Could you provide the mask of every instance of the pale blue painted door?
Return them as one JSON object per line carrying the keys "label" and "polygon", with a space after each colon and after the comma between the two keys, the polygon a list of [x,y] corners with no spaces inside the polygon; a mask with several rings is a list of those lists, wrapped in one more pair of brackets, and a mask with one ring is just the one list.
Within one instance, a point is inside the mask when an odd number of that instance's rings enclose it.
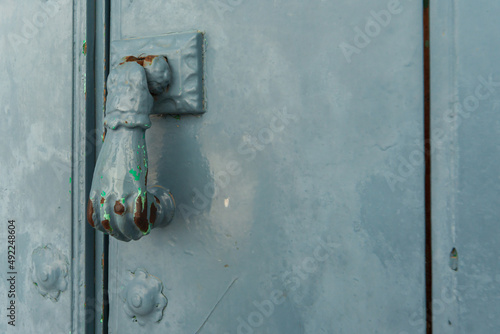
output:
{"label": "pale blue painted door", "polygon": [[[152,128],[147,133],[149,164],[148,184],[169,187],[177,202],[177,212],[173,222],[166,229],[156,229],[142,240],[125,243],[109,238],[109,333],[317,333],[415,333],[425,331],[424,208],[422,4],[414,1],[206,1],[115,1],[111,2],[111,42],[188,31],[205,32],[205,84],[208,110],[203,116],[152,117]],[[155,296],[150,303],[138,292],[137,284],[150,284]],[[157,293],[159,281],[164,292]]]}
{"label": "pale blue painted door", "polygon": [[[314,1],[172,0],[168,1],[122,0],[88,2],[58,0],[18,2],[7,0],[0,3],[0,65],[2,113],[0,161],[2,176],[2,224],[16,220],[15,297],[9,297],[10,281],[1,280],[1,333],[242,333],[420,333],[425,331],[424,206],[422,4],[416,1]],[[152,128],[147,134],[150,163],[149,184],[169,187],[177,202],[175,221],[138,241],[125,243],[110,238],[109,243],[85,222],[85,212],[94,162],[94,146],[100,147],[103,120],[104,82],[110,59],[104,57],[107,42],[197,30],[204,32],[206,112],[203,116],[152,117]],[[8,325],[11,299],[16,303],[16,326]],[[10,272],[6,246],[0,253],[5,262],[3,274]],[[1,229],[0,239],[7,244],[10,233],[7,227]],[[157,294],[137,294],[145,285]],[[109,294],[109,319],[105,304],[104,287]]]}

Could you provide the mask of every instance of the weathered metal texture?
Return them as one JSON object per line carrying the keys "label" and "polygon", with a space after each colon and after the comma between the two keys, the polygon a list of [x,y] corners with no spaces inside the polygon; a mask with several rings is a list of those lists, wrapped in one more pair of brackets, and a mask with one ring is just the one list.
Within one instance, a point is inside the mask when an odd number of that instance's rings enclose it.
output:
{"label": "weathered metal texture", "polygon": [[124,57],[131,56],[139,57],[146,55],[162,55],[166,57],[174,75],[171,80],[168,90],[156,95],[152,114],[200,114],[205,112],[205,103],[203,85],[203,35],[199,32],[189,33],[173,34],[148,38],[132,39],[115,41],[111,43],[111,65],[115,66],[120,63]]}
{"label": "weathered metal texture", "polygon": [[[167,201],[163,200],[165,196],[155,196],[147,191],[148,161],[145,132],[151,125],[149,116],[153,105],[153,94],[160,94],[167,89],[170,78],[170,70],[166,59],[161,56],[148,56],[143,59],[126,58],[109,73],[107,88],[108,92],[105,117],[106,135],[96,165],[87,210],[87,219],[91,226],[123,241],[137,240],[150,233],[152,228],[167,224],[172,218],[174,210],[174,202],[167,190]],[[155,189],[159,193],[166,191]]]}
{"label": "weathered metal texture", "polygon": [[500,71],[498,67],[498,59],[500,55],[500,37],[498,33],[498,15],[500,11],[500,2],[481,0],[472,2],[456,1],[431,1],[431,27],[432,147],[432,183],[433,299],[434,333],[457,334],[496,333],[500,327],[498,312],[500,308],[500,264],[496,256],[500,231],[499,217],[500,197],[500,184],[498,173],[500,150],[500,116],[498,109],[500,98]]}
{"label": "weathered metal texture", "polygon": [[[418,333],[425,329],[424,251],[424,207],[423,148],[423,94],[422,3],[418,1],[305,1],[299,0],[277,1],[116,0],[111,3],[112,40],[125,40],[182,31],[204,30],[205,39],[205,81],[208,110],[204,116],[152,117],[152,127],[147,132],[149,163],[148,185],[167,184],[175,195],[177,211],[172,224],[132,244],[110,240],[109,275],[110,308],[109,333],[285,333]],[[138,325],[124,314],[119,291],[127,285],[126,270],[140,267],[152,272],[163,282],[169,303],[161,322]]]}
{"label": "weathered metal texture", "polygon": [[[0,210],[2,214],[0,244],[6,245],[7,238],[6,229],[7,219],[16,219],[16,266],[17,278],[15,286],[16,327],[8,325],[6,314],[9,287],[3,278],[0,283],[1,314],[0,333],[84,333],[88,325],[93,326],[93,320],[89,323],[85,317],[85,297],[88,289],[92,289],[91,282],[86,281],[87,265],[92,266],[93,257],[87,258],[85,253],[87,237],[85,233],[85,169],[88,156],[86,151],[85,90],[86,56],[83,51],[86,27],[86,3],[66,0],[26,1],[1,0],[0,5],[0,117],[0,171],[3,176],[0,189]],[[57,303],[41,296],[32,279],[33,271],[31,254],[35,248],[49,244],[54,245],[69,262],[67,291],[60,293]],[[7,260],[7,246],[0,249],[0,259]],[[6,272],[6,267],[2,266],[2,278]]]}
{"label": "weathered metal texture", "polygon": [[162,294],[163,285],[159,279],[149,274],[143,269],[138,269],[133,272],[130,272],[130,280],[121,292],[123,307],[125,314],[140,325],[143,326],[147,323],[160,322],[163,316],[163,312],[167,304],[167,298]]}

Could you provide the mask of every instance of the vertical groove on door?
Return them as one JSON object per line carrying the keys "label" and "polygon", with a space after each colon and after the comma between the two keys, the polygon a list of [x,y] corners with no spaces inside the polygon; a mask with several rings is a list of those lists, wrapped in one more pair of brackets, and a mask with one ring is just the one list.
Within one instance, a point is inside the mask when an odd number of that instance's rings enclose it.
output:
{"label": "vertical groove on door", "polygon": [[[104,245],[103,268],[103,309],[102,334],[108,334],[109,303],[108,284],[108,276],[109,242],[109,236],[105,234],[104,239]],[[104,19],[105,23],[103,28],[104,38],[105,53],[104,66],[104,94],[103,92],[104,98],[103,102],[105,105],[106,87],[106,83],[107,77],[109,73],[110,49],[110,0],[103,0],[104,15]]]}
{"label": "vertical groove on door", "polygon": [[[98,0],[96,1],[89,1],[89,8],[93,8],[92,14],[94,18],[93,26],[94,32],[88,31],[88,39],[93,38],[95,46],[92,54],[88,54],[89,61],[93,61],[93,67],[88,69],[88,90],[92,95],[93,104],[91,108],[95,111],[92,115],[94,121],[93,132],[89,135],[95,148],[96,158],[102,145],[103,137],[103,121],[105,109],[106,85],[106,81],[109,70],[109,46],[110,36],[109,32],[110,12],[110,0]],[[101,233],[96,233],[94,246],[95,248],[95,257],[94,261],[95,273],[95,291],[93,303],[93,316],[89,315],[89,319],[93,319],[94,323],[93,329],[95,333],[108,334],[108,312],[109,308],[108,289],[108,237]]]}
{"label": "vertical groove on door", "polygon": [[[86,23],[85,36],[81,36],[84,40],[82,48],[76,47],[76,53],[84,55],[86,63],[85,73],[83,80],[83,86],[85,102],[85,112],[82,120],[85,122],[83,140],[85,168],[84,169],[85,176],[84,180],[85,184],[85,199],[81,202],[86,203],[90,189],[95,161],[95,143],[94,139],[95,119],[95,93],[94,89],[95,73],[95,60],[94,56],[96,43],[95,38],[96,19],[95,14],[95,1],[87,1],[86,6]],[[91,261],[96,258],[95,237],[95,233],[84,219],[85,242],[83,252],[85,252],[85,257],[90,260],[85,262],[85,283],[86,287],[85,294],[84,315],[83,319],[79,319],[78,323],[84,323],[83,333],[89,334],[94,333],[95,303],[96,290],[95,277],[96,272],[95,261]],[[80,121],[74,120],[74,126],[78,128]],[[81,24],[76,22],[77,18],[74,18],[75,24]],[[78,331],[80,325],[73,330]],[[84,206],[81,210],[86,211]],[[77,138],[78,141],[83,139]]]}
{"label": "vertical groove on door", "polygon": [[423,39],[424,46],[424,139],[425,161],[425,251],[426,285],[426,320],[427,334],[432,334],[432,245],[432,238],[431,201],[432,197],[431,188],[431,123],[430,76],[430,27],[429,4],[430,0],[424,0],[424,6],[423,18],[424,40]]}

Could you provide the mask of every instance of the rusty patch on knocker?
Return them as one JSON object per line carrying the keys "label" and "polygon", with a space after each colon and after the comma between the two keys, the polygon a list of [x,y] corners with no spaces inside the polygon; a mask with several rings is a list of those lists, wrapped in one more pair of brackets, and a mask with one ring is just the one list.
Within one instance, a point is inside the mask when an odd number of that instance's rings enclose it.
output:
{"label": "rusty patch on knocker", "polygon": [[118,200],[115,204],[114,207],[114,212],[119,215],[123,215],[124,211],[125,213],[125,208],[123,204]]}
{"label": "rusty patch on knocker", "polygon": [[95,224],[93,220],[93,212],[94,214],[93,204],[91,200],[89,198],[87,209],[87,219],[89,223],[92,227],[95,227]]}
{"label": "rusty patch on knocker", "polygon": [[152,203],[150,209],[150,221],[153,226],[155,222],[157,217],[157,209],[154,203]]}
{"label": "rusty patch on knocker", "polygon": [[134,222],[139,229],[143,232],[147,232],[149,227],[149,224],[147,218],[147,198],[145,198],[145,202],[143,207],[142,196],[138,196],[137,200],[136,201],[136,208],[134,216]]}
{"label": "rusty patch on knocker", "polygon": [[109,220],[103,220],[102,222],[102,226],[103,226],[105,230],[109,232],[111,229]]}

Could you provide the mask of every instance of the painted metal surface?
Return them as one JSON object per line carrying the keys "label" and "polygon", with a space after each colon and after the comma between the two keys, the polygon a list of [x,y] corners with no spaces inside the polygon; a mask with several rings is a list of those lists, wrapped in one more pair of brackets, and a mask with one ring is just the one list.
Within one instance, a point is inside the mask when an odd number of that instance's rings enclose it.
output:
{"label": "painted metal surface", "polygon": [[[1,204],[0,255],[2,259],[0,289],[1,310],[0,333],[85,333],[86,328],[94,326],[94,319],[86,319],[85,306],[87,292],[92,290],[92,281],[87,280],[88,266],[94,259],[86,253],[89,238],[85,224],[85,188],[87,184],[85,174],[89,157],[86,151],[86,112],[85,108],[86,78],[86,35],[86,4],[67,0],[17,1],[5,0],[0,3],[0,95],[1,106],[0,141]],[[15,220],[15,261],[12,269],[7,267],[7,220]],[[15,304],[15,326],[8,324],[7,306],[13,300]],[[52,244],[56,253],[41,252],[40,247]],[[15,279],[8,283],[5,278],[7,270],[14,272]]]}
{"label": "painted metal surface", "polygon": [[[420,150],[423,146],[422,4],[417,1],[374,1],[362,4],[358,1],[276,1],[115,0],[111,2],[111,42],[185,31],[204,31],[205,41],[205,82],[208,112],[202,116],[152,117],[151,129],[147,132],[150,185],[168,184],[176,198],[177,212],[170,226],[137,241],[125,243],[110,239],[109,252],[110,333],[290,333],[417,333],[425,328],[424,261],[424,202],[423,155]],[[167,304],[160,322],[134,323],[123,307],[121,291],[128,286],[128,274],[140,267],[163,282]]]}
{"label": "painted metal surface", "polygon": [[500,115],[498,111],[500,96],[500,71],[498,65],[500,38],[497,32],[497,25],[500,2],[481,0],[472,2],[456,0],[452,1],[431,1],[431,38],[432,137],[433,153],[432,158],[433,264],[433,299],[434,333],[497,333],[500,326],[498,314],[500,306],[500,267],[496,254],[500,231],[498,220],[498,209],[500,205],[500,184],[498,174],[498,158],[500,154]]}

